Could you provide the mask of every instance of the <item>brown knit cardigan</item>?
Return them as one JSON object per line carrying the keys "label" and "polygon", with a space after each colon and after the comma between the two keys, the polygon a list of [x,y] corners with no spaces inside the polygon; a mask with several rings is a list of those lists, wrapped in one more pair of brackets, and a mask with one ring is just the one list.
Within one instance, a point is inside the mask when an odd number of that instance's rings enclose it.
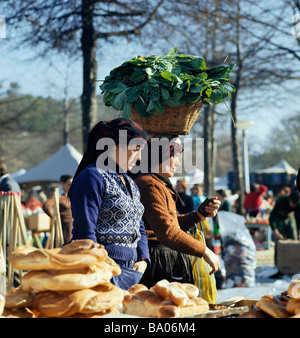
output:
{"label": "brown knit cardigan", "polygon": [[[176,208],[176,203],[177,195],[166,183],[153,174],[140,174],[136,177],[135,181],[140,191],[141,197],[141,201],[145,208],[143,219],[147,235],[149,241],[154,240],[165,246],[175,250],[179,252],[195,256],[202,257],[205,251],[205,245],[192,237],[185,232],[188,230],[188,222],[189,214],[178,214]],[[194,219],[196,223],[200,221],[200,217],[196,211],[194,214]]]}

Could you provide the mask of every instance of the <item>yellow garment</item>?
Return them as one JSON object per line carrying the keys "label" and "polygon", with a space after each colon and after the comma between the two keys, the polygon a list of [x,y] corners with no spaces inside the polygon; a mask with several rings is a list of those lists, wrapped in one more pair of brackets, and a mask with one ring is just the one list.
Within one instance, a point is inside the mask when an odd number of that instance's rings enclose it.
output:
{"label": "yellow garment", "polygon": [[[194,281],[194,284],[198,287],[199,291],[199,296],[204,299],[211,304],[215,304],[217,299],[217,291],[215,278],[214,274],[209,275],[211,268],[209,264],[202,258],[197,257],[188,255],[191,261],[191,263]],[[201,224],[197,223],[197,227],[198,228],[188,234],[203,243],[206,244],[204,235],[206,230],[209,226],[208,221],[203,230]]]}
{"label": "yellow garment", "polygon": [[211,229],[210,228],[208,219],[204,219],[201,223],[200,222],[197,224],[197,228],[200,232],[201,230],[201,225],[202,223],[202,227],[204,236],[206,237],[211,233]]}

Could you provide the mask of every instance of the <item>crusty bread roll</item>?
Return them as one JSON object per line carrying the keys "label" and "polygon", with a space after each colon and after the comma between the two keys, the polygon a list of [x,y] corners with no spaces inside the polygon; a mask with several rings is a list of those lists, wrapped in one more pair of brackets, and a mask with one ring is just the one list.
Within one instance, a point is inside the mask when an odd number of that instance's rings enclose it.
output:
{"label": "crusty bread roll", "polygon": [[[178,286],[184,290],[189,298],[195,298],[199,296],[199,290],[197,286],[189,283],[177,283],[179,284]],[[172,282],[171,284],[173,284]]]}
{"label": "crusty bread roll", "polygon": [[290,313],[292,314],[296,314],[296,313],[300,312],[300,300],[296,299],[289,299],[286,306],[286,310]]}
{"label": "crusty bread roll", "polygon": [[103,260],[108,256],[107,252],[103,246],[88,239],[84,239],[82,240],[77,240],[65,245],[61,248],[47,249],[39,249],[29,246],[22,246],[18,247],[11,253],[10,262],[15,269],[26,270],[47,270],[51,269],[56,270],[70,270],[76,268],[84,268],[90,265]]}
{"label": "crusty bread roll", "polygon": [[147,290],[145,291],[141,291],[136,294],[125,295],[123,302],[124,306],[124,310],[125,314],[129,314],[134,315],[145,317],[157,317],[158,313],[158,309],[161,303],[165,300],[152,291]]}
{"label": "crusty bread roll", "polygon": [[[186,304],[188,300],[188,298],[193,298],[198,297],[199,293],[199,289],[195,285],[187,283],[171,282],[170,282],[165,279],[162,280],[157,282],[151,289],[152,290],[158,295],[166,300],[170,299],[175,303],[180,306],[182,306]],[[183,290],[184,292],[181,291]]]}
{"label": "crusty bread roll", "polygon": [[16,287],[18,288],[14,288],[7,291],[5,297],[5,308],[27,307],[31,307],[33,303],[33,299],[34,295],[30,292],[26,292],[22,290],[21,286]]}
{"label": "crusty bread roll", "polygon": [[78,314],[93,314],[109,310],[116,305],[122,302],[124,295],[123,291],[116,286],[110,283],[105,283],[107,284],[99,285],[91,289],[85,289],[69,292],[58,292],[48,291],[39,293],[35,296],[33,305],[36,310],[40,312],[42,316],[59,318],[62,317],[69,317]]}
{"label": "crusty bread roll", "polygon": [[101,284],[108,283],[113,275],[110,267],[104,262],[99,262],[85,269],[69,270],[31,271],[24,275],[21,281],[22,290],[26,292],[34,291],[39,292],[51,290],[54,291],[70,291],[91,288]]}
{"label": "crusty bread roll", "polygon": [[[179,306],[175,304],[172,300],[167,300],[161,297],[154,292],[154,290],[148,290],[146,291],[141,291],[134,294],[125,295],[123,302],[124,306],[124,314],[130,314],[145,317],[156,317],[163,318],[184,316],[208,311],[209,309],[209,304],[203,299],[199,297],[193,298],[189,298],[185,295],[187,299],[185,306]],[[182,292],[185,292],[177,286],[173,285],[173,287],[170,287],[170,296],[173,297],[173,292],[178,299],[182,300],[182,294],[177,294],[178,289]]]}
{"label": "crusty bread roll", "polygon": [[180,317],[180,308],[173,303],[173,302],[169,300],[165,300],[167,301],[162,302],[159,308],[158,307],[157,317],[160,318]]}
{"label": "crusty bread roll", "polygon": [[141,284],[134,284],[136,285],[132,285],[130,288],[129,287],[127,291],[131,294],[135,294],[141,291],[147,291],[148,289],[145,285]]}
{"label": "crusty bread roll", "polygon": [[289,286],[287,291],[288,295],[294,299],[300,300],[300,280],[294,280],[296,281],[292,281]]}
{"label": "crusty bread roll", "polygon": [[158,310],[158,317],[160,318],[177,317],[186,316],[209,311],[209,306],[208,302],[203,299],[199,297],[193,299],[189,299],[188,305],[186,306],[177,306],[171,301],[165,301],[161,303],[161,305]]}
{"label": "crusty bread roll", "polygon": [[3,314],[4,317],[9,318],[38,318],[38,317],[34,311],[32,311],[28,308],[5,308]]}
{"label": "crusty bread roll", "polygon": [[170,282],[165,279],[159,281],[150,289],[152,290],[159,296],[166,300],[169,300],[170,298]]}
{"label": "crusty bread roll", "polygon": [[189,301],[190,300],[185,291],[176,285],[170,285],[169,292],[169,299],[174,303],[179,306],[184,306],[188,305]]}
{"label": "crusty bread roll", "polygon": [[262,296],[260,300],[256,303],[256,307],[261,310],[268,314],[274,318],[288,318],[292,315],[286,310],[286,307],[281,303],[279,299],[271,295],[264,295],[266,296]]}
{"label": "crusty bread roll", "polygon": [[297,314],[290,317],[291,318],[300,318],[300,313]]}

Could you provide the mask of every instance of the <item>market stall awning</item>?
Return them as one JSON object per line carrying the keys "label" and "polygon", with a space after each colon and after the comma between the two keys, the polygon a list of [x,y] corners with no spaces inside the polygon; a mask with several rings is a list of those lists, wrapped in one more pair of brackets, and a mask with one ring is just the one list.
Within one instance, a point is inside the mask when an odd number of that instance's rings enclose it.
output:
{"label": "market stall awning", "polygon": [[283,160],[280,161],[280,162],[273,166],[265,169],[260,169],[253,171],[253,173],[260,174],[267,174],[278,173],[297,174],[297,170],[292,167],[287,161]]}
{"label": "market stall awning", "polygon": [[15,180],[21,185],[31,185],[29,186],[44,184],[59,182],[60,176],[66,174],[70,175],[74,175],[83,155],[78,151],[70,144],[67,144],[64,146],[52,156],[31,169],[22,175],[15,177]]}

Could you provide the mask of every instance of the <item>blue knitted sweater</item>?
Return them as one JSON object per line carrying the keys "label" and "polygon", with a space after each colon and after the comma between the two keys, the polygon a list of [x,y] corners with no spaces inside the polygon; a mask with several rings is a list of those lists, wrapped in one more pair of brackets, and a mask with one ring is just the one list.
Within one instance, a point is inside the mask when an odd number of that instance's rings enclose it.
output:
{"label": "blue knitted sweater", "polygon": [[134,181],[130,177],[125,174],[124,175],[130,186],[131,194],[117,173],[111,170],[104,170],[97,168],[95,162],[81,172],[74,180],[71,186],[69,194],[73,219],[73,240],[87,238],[104,245],[110,258],[128,261],[135,261],[145,257],[150,261],[147,238],[142,217],[144,211],[144,207],[140,201],[140,192]]}

